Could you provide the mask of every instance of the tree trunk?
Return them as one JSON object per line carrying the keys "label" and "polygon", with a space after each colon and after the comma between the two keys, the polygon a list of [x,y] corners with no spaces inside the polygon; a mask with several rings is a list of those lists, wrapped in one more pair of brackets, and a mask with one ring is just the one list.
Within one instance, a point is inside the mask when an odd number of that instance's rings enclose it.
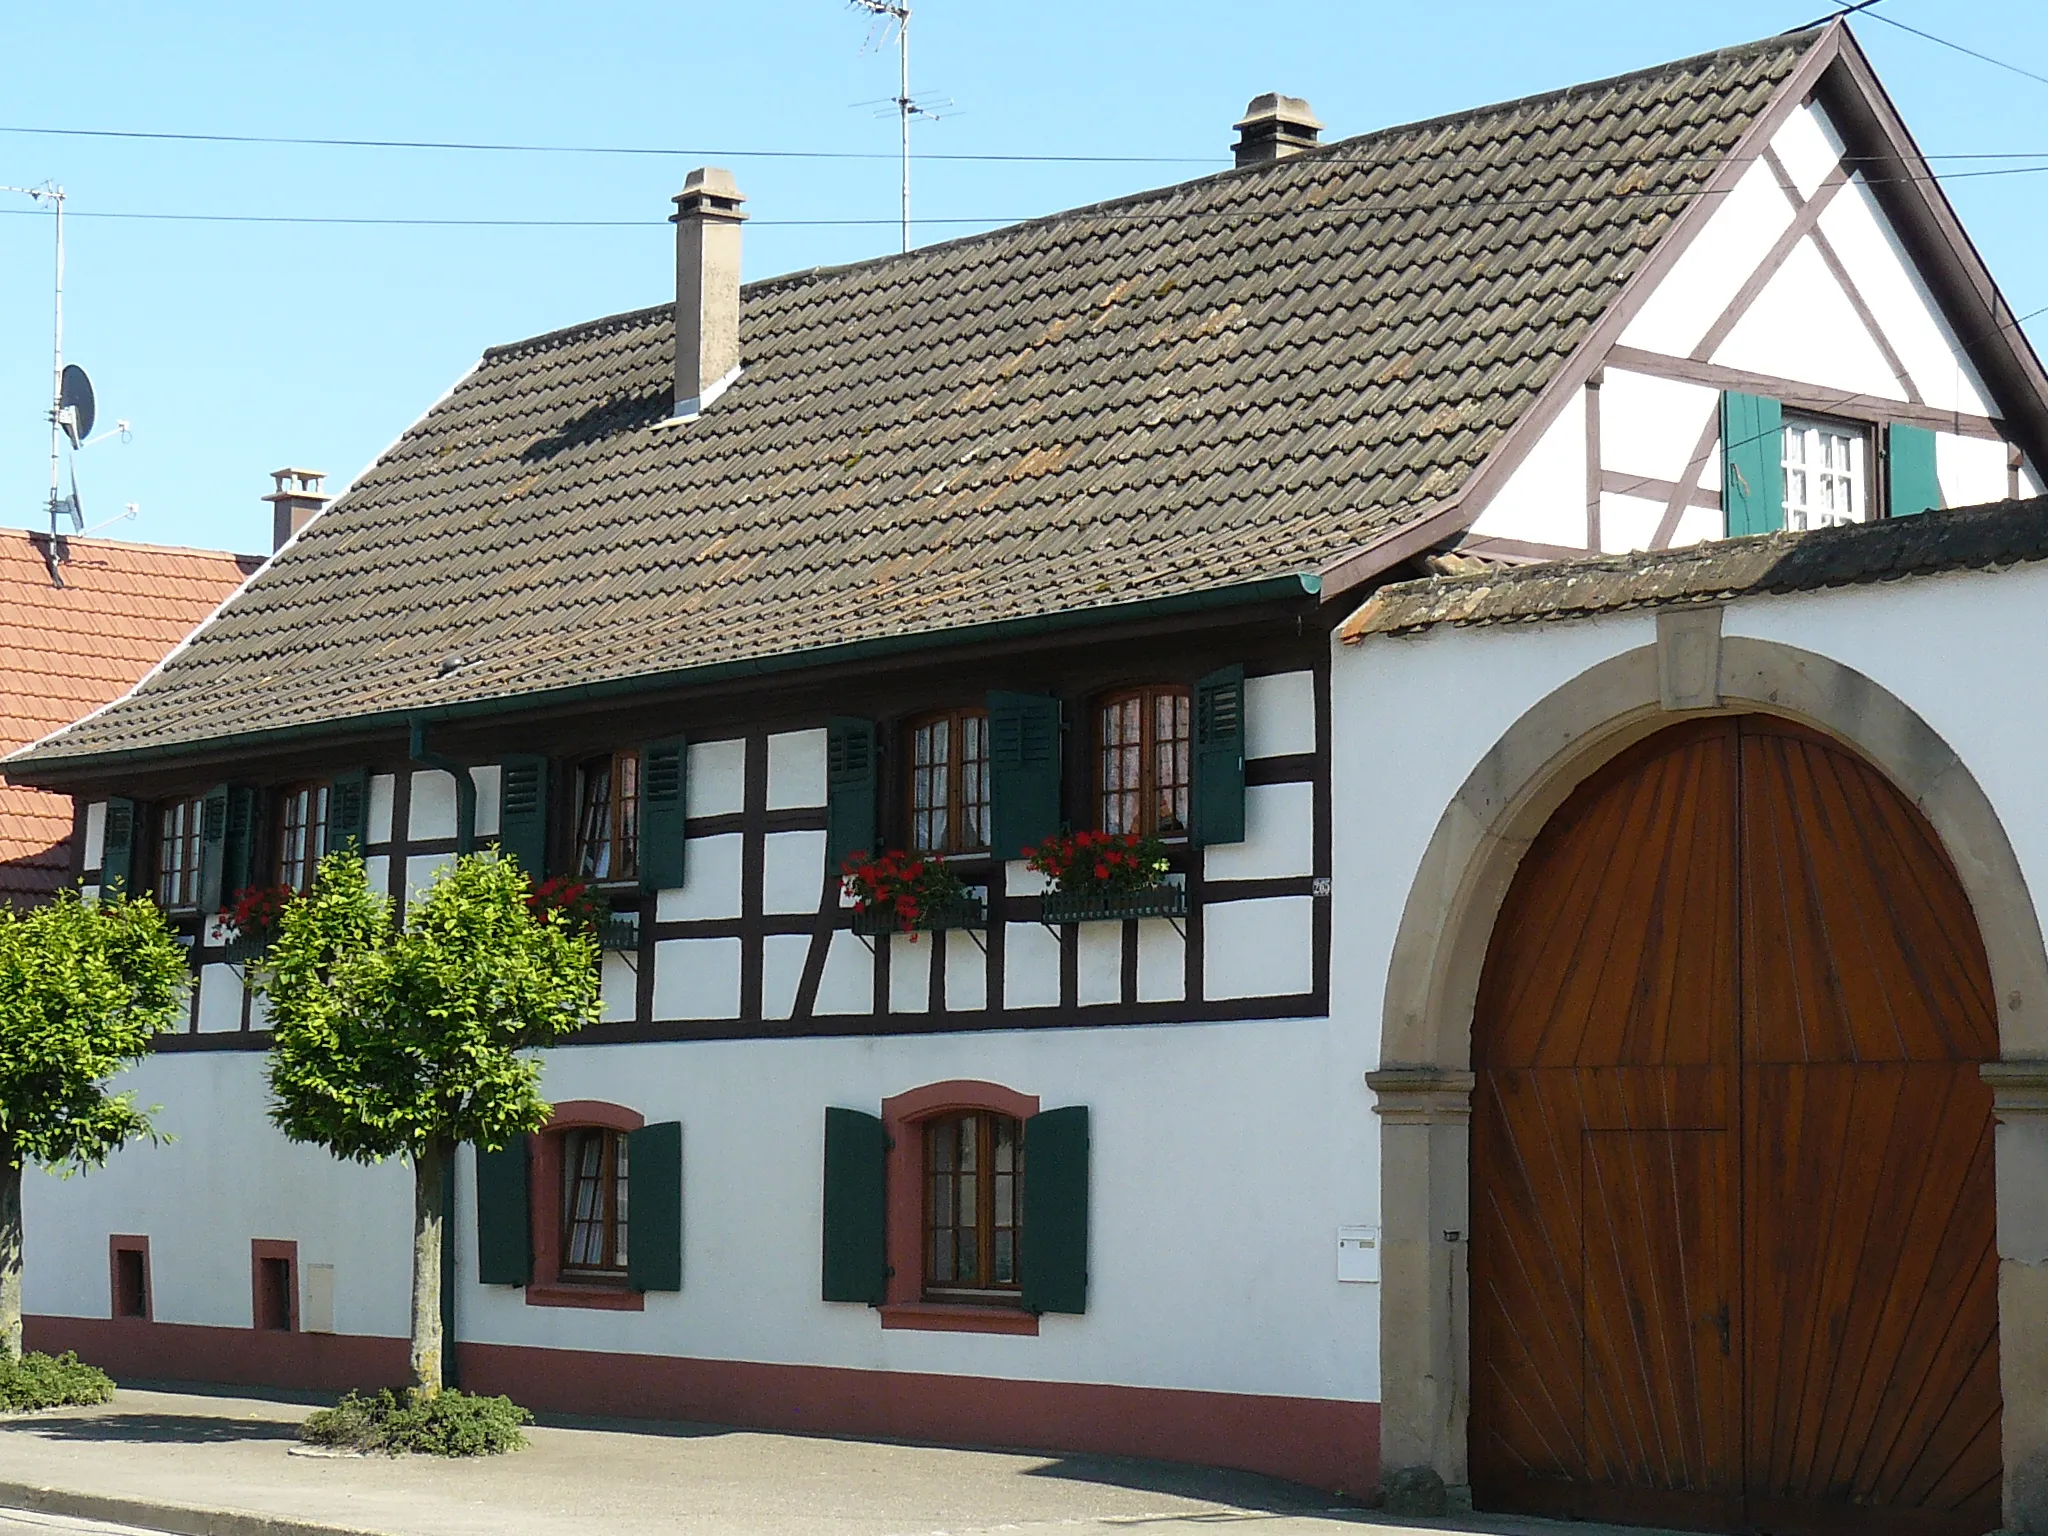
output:
{"label": "tree trunk", "polygon": [[437,1141],[414,1153],[415,1217],[411,1327],[411,1366],[417,1390],[424,1396],[434,1396],[442,1389],[444,1344],[441,1301],[442,1261],[446,1216],[442,1168],[454,1151],[448,1143]]}
{"label": "tree trunk", "polygon": [[23,1352],[22,1259],[23,1254],[22,1167],[19,1159],[9,1156],[0,1165],[0,1348],[10,1360],[18,1360]]}

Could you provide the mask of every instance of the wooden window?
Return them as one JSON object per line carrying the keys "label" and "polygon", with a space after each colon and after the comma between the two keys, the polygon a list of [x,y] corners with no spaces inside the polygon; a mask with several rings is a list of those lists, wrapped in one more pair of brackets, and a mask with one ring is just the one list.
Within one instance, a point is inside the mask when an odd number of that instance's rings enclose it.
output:
{"label": "wooden window", "polygon": [[637,879],[639,864],[639,757],[637,752],[622,752],[588,760],[579,765],[577,784],[577,873],[583,879],[603,881]]}
{"label": "wooden window", "polygon": [[1099,716],[1098,782],[1103,832],[1172,835],[1186,833],[1190,812],[1190,694],[1186,688],[1156,685],[1116,696],[1102,703]]}
{"label": "wooden window", "polygon": [[196,907],[199,898],[204,800],[195,798],[167,804],[160,812],[157,845],[157,862],[154,886],[157,904],[167,910]]}
{"label": "wooden window", "polygon": [[330,791],[327,784],[293,786],[283,791],[280,798],[277,883],[297,891],[309,890],[326,849]]}
{"label": "wooden window", "polygon": [[1863,428],[1845,423],[1787,415],[1782,426],[1782,457],[1785,527],[1802,530],[1867,521],[1869,514],[1868,475],[1868,434]]}
{"label": "wooden window", "polygon": [[977,852],[989,847],[991,805],[988,718],[985,710],[963,709],[935,715],[913,725],[910,784],[910,842],[913,852],[942,854]]}
{"label": "wooden window", "polygon": [[925,1125],[925,1294],[935,1299],[1015,1299],[1019,1288],[1023,1161],[1022,1122],[1012,1117],[986,1111],[934,1118]]}
{"label": "wooden window", "polygon": [[562,1237],[560,1273],[565,1278],[621,1279],[628,1269],[628,1134],[622,1131],[592,1127],[569,1130],[562,1137]]}

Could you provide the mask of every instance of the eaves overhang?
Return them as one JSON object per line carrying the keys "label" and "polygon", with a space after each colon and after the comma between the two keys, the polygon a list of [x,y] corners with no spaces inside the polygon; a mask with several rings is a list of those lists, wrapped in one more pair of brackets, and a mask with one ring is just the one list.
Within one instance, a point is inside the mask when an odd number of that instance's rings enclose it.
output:
{"label": "eaves overhang", "polygon": [[7,783],[56,790],[124,768],[168,766],[187,761],[329,742],[338,744],[368,736],[521,715],[759,677],[781,676],[824,668],[1206,612],[1317,598],[1322,580],[1316,572],[1301,571],[1253,581],[1142,600],[871,639],[808,650],[600,680],[544,690],[374,711],[335,719],[102,752],[37,756],[59,733],[0,760],[0,775]]}

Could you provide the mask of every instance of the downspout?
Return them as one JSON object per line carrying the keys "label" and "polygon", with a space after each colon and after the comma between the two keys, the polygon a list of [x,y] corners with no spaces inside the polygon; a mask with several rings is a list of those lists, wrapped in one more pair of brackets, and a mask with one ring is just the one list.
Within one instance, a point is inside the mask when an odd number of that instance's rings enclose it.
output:
{"label": "downspout", "polygon": [[[445,1158],[442,1173],[442,1228],[440,1306],[443,1339],[442,1362],[442,1386],[449,1388],[459,1387],[460,1374],[458,1369],[456,1254],[459,1228],[456,1219],[456,1157]],[[410,760],[423,766],[449,773],[455,783],[457,803],[456,851],[459,856],[474,852],[477,791],[471,768],[430,750],[427,743],[427,721],[416,717],[410,720]]]}

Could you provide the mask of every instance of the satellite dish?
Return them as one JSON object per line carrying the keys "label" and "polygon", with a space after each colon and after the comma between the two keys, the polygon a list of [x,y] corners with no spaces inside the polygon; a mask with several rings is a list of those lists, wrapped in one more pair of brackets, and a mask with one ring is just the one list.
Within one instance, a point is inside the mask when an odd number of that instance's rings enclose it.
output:
{"label": "satellite dish", "polygon": [[95,403],[92,385],[84,370],[75,364],[67,364],[62,371],[58,405],[59,424],[76,449],[90,435],[95,417]]}

